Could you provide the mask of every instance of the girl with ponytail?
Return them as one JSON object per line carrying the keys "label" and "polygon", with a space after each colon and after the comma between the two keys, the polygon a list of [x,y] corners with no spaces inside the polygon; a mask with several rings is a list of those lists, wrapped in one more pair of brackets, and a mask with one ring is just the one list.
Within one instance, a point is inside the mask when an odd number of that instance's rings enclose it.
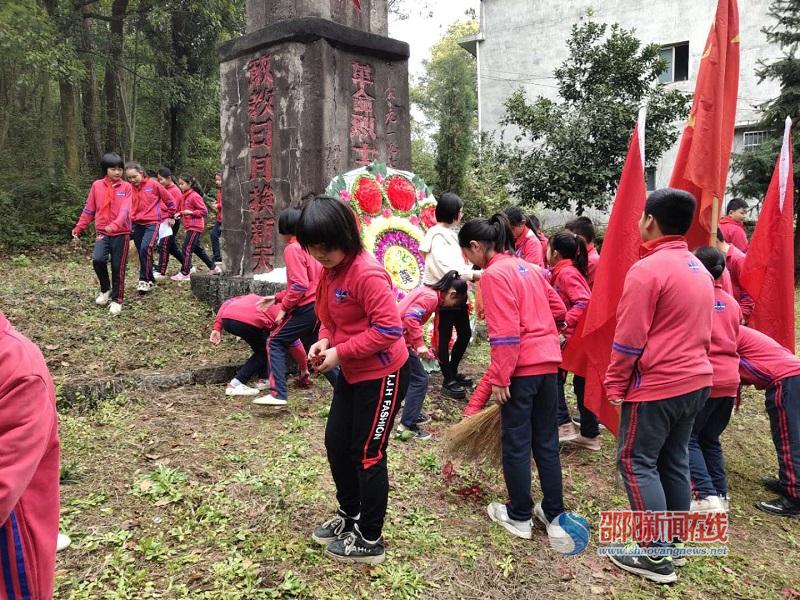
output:
{"label": "girl with ponytail", "polygon": [[504,209],[505,214],[509,220],[514,240],[514,254],[519,257],[531,263],[543,268],[544,262],[543,246],[533,229],[534,224],[530,218],[517,206],[511,206]]}
{"label": "girl with ponytail", "polygon": [[186,174],[179,176],[177,184],[182,193],[182,197],[179,208],[179,213],[182,217],[183,226],[186,231],[182,251],[183,260],[181,271],[170,278],[174,281],[189,281],[192,267],[192,255],[196,254],[208,267],[212,274],[220,274],[221,270],[208,255],[200,243],[200,238],[205,228],[205,222],[204,218],[208,211],[207,207],[203,199],[203,190],[196,178]]}
{"label": "girl with ponytail", "polygon": [[[482,380],[491,388],[491,397],[501,406],[503,471],[509,498],[508,504],[492,502],[488,507],[489,517],[517,537],[531,539],[531,518],[534,514],[547,528],[553,548],[566,548],[571,540],[561,527],[551,523],[564,511],[557,428],[558,370],[561,360],[558,334],[551,309],[551,298],[561,306],[557,318],[563,319],[566,312],[562,302],[554,294],[538,268],[513,255],[513,234],[506,214],[496,214],[489,219],[481,218],[468,221],[459,232],[459,243],[467,259],[484,270],[481,282],[491,354],[490,364]],[[543,496],[542,501],[534,506],[531,497],[531,450],[538,470]]]}
{"label": "girl with ponytail", "polygon": [[[563,231],[550,238],[548,254],[548,262],[551,267],[550,282],[563,301],[567,309],[566,319],[560,328],[564,343],[568,342],[587,307],[590,299],[590,291],[587,280],[588,274],[588,262],[587,247],[584,238],[569,231]],[[566,372],[561,370],[559,380],[559,409],[558,414],[559,438],[560,442],[570,442],[595,451],[600,449],[599,426],[595,415],[584,407],[585,373],[574,373],[573,384],[580,416],[580,429],[573,423],[567,407],[564,388],[566,380]]]}
{"label": "girl with ponytail", "polygon": [[710,247],[700,247],[693,253],[715,279],[715,298],[713,314],[709,359],[713,370],[711,395],[696,416],[689,442],[689,455],[691,482],[694,495],[691,505],[692,512],[715,512],[727,510],[728,489],[722,449],[719,439],[729,422],[739,387],[739,355],[736,349],[742,315],[742,311],[734,298],[723,289],[722,280],[726,264],[726,257],[718,249]]}
{"label": "girl with ponytail", "polygon": [[423,286],[414,290],[399,303],[399,312],[403,322],[404,336],[409,352],[410,379],[403,410],[398,428],[398,436],[407,431],[411,433],[415,439],[426,440],[432,435],[419,427],[430,420],[421,411],[429,383],[428,375],[420,359],[434,359],[433,353],[424,343],[423,328],[433,314],[442,310],[462,308],[466,305],[468,288],[466,281],[460,278],[459,272],[454,270],[447,273],[437,282],[430,286]]}

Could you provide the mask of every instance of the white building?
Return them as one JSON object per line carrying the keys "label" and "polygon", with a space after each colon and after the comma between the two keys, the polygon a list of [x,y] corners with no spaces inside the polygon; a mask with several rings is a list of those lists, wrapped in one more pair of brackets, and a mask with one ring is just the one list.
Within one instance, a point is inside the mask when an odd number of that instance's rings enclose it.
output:
{"label": "white building", "polygon": [[[624,29],[633,29],[642,42],[659,44],[670,67],[662,77],[669,85],[686,92],[694,91],[699,63],[716,10],[717,0],[671,0],[656,2],[637,0],[603,0],[593,3],[582,0],[481,0],[480,34],[462,41],[462,46],[478,58],[479,128],[481,132],[492,132],[499,138],[506,99],[516,90],[522,88],[529,99],[541,96],[558,99],[553,72],[568,56],[566,43],[573,27],[591,9],[595,21],[620,24]],[[759,83],[756,71],[760,60],[770,61],[780,56],[779,47],[768,43],[762,29],[775,23],[768,16],[769,0],[739,0],[741,51],[740,81],[734,153],[761,142],[766,134],[758,130],[759,105],[779,94],[779,84],[773,80]],[[668,184],[677,151],[677,143],[648,174],[648,188],[661,187]],[[513,139],[514,131],[507,130],[505,140]]]}

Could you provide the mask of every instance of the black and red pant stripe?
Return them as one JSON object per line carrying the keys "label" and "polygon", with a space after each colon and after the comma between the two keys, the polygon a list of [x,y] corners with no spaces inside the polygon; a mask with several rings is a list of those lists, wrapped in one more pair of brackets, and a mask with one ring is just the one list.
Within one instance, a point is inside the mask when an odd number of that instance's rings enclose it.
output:
{"label": "black and red pant stripe", "polygon": [[779,468],[778,477],[781,485],[789,498],[795,502],[800,502],[800,376],[792,376],[782,380],[775,386],[768,389],[765,398],[765,405],[769,418],[772,438],[775,446]]}
{"label": "black and red pant stripe", "polygon": [[329,462],[337,493],[337,500],[342,511],[351,516],[359,515],[359,529],[366,540],[374,540],[381,536],[388,501],[389,483],[386,452],[388,442],[393,433],[394,420],[407,391],[409,367],[407,362],[397,371],[382,378],[351,384],[341,373],[336,384],[326,427],[325,442]]}

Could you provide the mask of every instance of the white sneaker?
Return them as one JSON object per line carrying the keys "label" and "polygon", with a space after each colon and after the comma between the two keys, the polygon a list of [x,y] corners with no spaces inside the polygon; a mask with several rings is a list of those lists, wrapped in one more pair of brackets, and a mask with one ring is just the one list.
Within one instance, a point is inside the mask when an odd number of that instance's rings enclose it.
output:
{"label": "white sneaker", "polygon": [[730,508],[730,496],[719,496],[720,502],[725,512],[728,512]]}
{"label": "white sneaker", "polygon": [[191,278],[190,275],[183,275],[182,271],[177,273],[170,278],[172,281],[176,281],[181,282],[190,281]]}
{"label": "white sneaker", "polygon": [[546,529],[551,547],[558,552],[564,554],[568,554],[572,550],[574,543],[570,536],[561,526],[554,522],[548,522],[540,503],[535,504],[533,512],[536,518]]}
{"label": "white sneaker", "polygon": [[71,545],[71,538],[65,534],[59,532],[57,538],[57,543],[56,548],[57,552],[64,550]]}
{"label": "white sneaker", "polygon": [[243,384],[237,386],[233,386],[229,385],[226,387],[225,394],[227,396],[256,396],[259,394],[259,390]]}
{"label": "white sneaker", "polygon": [[193,266],[190,271],[190,274],[196,273],[196,267]]}
{"label": "white sneaker", "polygon": [[137,292],[148,292],[149,290],[148,282],[144,281],[139,281],[137,285]]}
{"label": "white sneaker", "polygon": [[148,291],[153,289],[156,287],[156,283],[153,281],[149,281],[148,283],[147,281]]}
{"label": "white sneaker", "polygon": [[103,306],[108,304],[110,300],[111,295],[111,291],[109,290],[98,295],[95,301],[97,305]]}
{"label": "white sneaker", "polygon": [[153,278],[157,281],[159,281],[167,279],[167,275],[162,275],[161,273],[157,271],[153,271]]}
{"label": "white sneaker", "polygon": [[267,395],[256,398],[252,401],[253,404],[271,406],[284,406],[288,404],[287,400],[273,397],[271,394],[267,394]]}
{"label": "white sneaker", "polygon": [[508,517],[506,504],[494,502],[487,505],[487,512],[491,520],[497,523],[503,527],[513,535],[525,539],[531,539],[532,535],[532,527],[531,520],[523,521],[515,521]]}
{"label": "white sneaker", "polygon": [[258,379],[254,387],[258,390],[261,391],[267,390],[271,388],[269,381],[265,379]]}
{"label": "white sneaker", "polygon": [[117,315],[121,313],[122,309],[122,304],[115,302],[111,302],[110,306],[109,311],[111,315]]}
{"label": "white sneaker", "polygon": [[707,497],[696,500],[692,500],[690,510],[691,512],[702,513],[711,513],[726,512],[719,496],[709,496]]}
{"label": "white sneaker", "polygon": [[216,267],[212,270],[210,272],[211,275],[218,275],[222,273],[222,271],[220,267],[218,266],[214,266]]}

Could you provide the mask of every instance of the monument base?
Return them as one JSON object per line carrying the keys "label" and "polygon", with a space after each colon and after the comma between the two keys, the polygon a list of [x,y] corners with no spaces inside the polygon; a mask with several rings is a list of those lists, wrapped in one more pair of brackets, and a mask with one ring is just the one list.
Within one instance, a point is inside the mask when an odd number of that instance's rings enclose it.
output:
{"label": "monument base", "polygon": [[191,289],[194,296],[209,306],[216,312],[224,301],[231,297],[249,294],[256,294],[264,296],[273,295],[286,288],[284,283],[269,282],[255,280],[252,276],[216,275],[211,275],[207,273],[197,273],[191,275]]}

